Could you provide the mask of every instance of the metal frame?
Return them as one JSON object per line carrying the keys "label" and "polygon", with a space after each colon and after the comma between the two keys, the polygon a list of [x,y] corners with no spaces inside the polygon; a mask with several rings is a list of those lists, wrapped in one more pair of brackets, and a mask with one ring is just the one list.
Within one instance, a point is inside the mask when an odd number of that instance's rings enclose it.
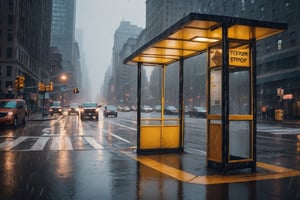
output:
{"label": "metal frame", "polygon": [[[208,120],[221,120],[222,127],[221,162],[215,162],[211,160],[207,160],[209,167],[218,168],[225,171],[238,168],[250,168],[254,171],[256,168],[256,103],[255,95],[256,85],[256,41],[281,33],[287,29],[287,24],[232,17],[194,13],[191,13],[186,16],[134,52],[124,60],[124,64],[129,64],[138,63],[138,85],[137,96],[138,100],[137,119],[137,153],[141,154],[146,152],[152,154],[170,152],[182,152],[184,149],[184,113],[183,90],[183,77],[184,59],[206,52],[210,45],[214,43],[222,43],[222,103],[221,116],[211,115]],[[179,116],[180,124],[179,143],[178,147],[167,149],[163,148],[144,150],[140,148],[141,144],[141,100],[141,65],[163,66],[164,71],[166,66],[175,62],[179,62],[179,99],[180,111]],[[229,40],[240,40],[249,41],[251,56],[251,83],[250,83],[252,95],[251,100],[251,115],[247,116],[241,116],[229,115],[229,58],[228,56]],[[247,120],[252,122],[251,126],[253,143],[252,142],[253,159],[248,162],[242,161],[230,162],[228,155],[229,155],[229,122],[232,120]],[[162,105],[162,110],[164,105],[164,78],[163,76]],[[165,120],[162,113],[162,122]],[[206,97],[208,102],[210,97]],[[210,76],[208,80],[210,83]]]}

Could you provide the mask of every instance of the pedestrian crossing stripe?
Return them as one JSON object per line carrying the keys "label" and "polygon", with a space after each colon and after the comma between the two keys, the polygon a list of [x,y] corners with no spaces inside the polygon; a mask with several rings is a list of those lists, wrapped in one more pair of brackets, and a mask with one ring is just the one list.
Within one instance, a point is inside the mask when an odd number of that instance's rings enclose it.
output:
{"label": "pedestrian crossing stripe", "polygon": [[[0,143],[0,151],[7,151],[11,150],[20,151],[36,151],[51,150],[55,151],[66,150],[75,150],[72,144],[71,139],[69,136],[63,136],[47,137],[41,136],[43,137],[22,136],[15,139],[16,138],[6,138],[6,140]],[[79,136],[84,139],[81,143],[88,142],[86,143],[94,149],[99,150],[101,150],[105,148],[100,144],[92,137],[84,136]],[[35,139],[36,141],[29,147],[22,148],[18,148],[18,144],[19,145],[29,139]],[[51,141],[49,147],[46,145]]]}

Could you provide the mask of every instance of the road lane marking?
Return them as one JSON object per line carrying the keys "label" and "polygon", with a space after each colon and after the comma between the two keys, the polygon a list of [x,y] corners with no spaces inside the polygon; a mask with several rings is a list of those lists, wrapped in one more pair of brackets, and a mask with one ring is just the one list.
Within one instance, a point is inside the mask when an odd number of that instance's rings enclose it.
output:
{"label": "road lane marking", "polygon": [[173,178],[180,181],[195,184],[200,184],[204,185],[213,184],[236,183],[241,182],[257,181],[278,179],[296,176],[300,176],[300,171],[293,169],[278,166],[260,162],[257,162],[257,167],[263,168],[271,172],[255,173],[244,174],[234,175],[219,175],[199,176],[165,164],[157,161],[146,156],[138,156],[132,152],[128,152],[122,151],[122,153],[144,165],[149,167],[165,175]]}
{"label": "road lane marking", "polygon": [[120,140],[129,144],[131,144],[131,142],[130,141],[123,138],[107,130],[103,129],[102,131],[108,134],[109,134],[114,137]]}
{"label": "road lane marking", "polygon": [[7,150],[9,150],[13,148],[19,144],[24,141],[28,138],[32,138],[30,137],[23,136],[19,137],[16,139],[9,141],[5,141],[1,143],[0,144],[0,149]]}
{"label": "road lane marking", "polygon": [[91,137],[84,137],[85,140],[92,146],[96,149],[104,149],[104,147],[98,143],[97,143],[95,139]]}
{"label": "road lane marking", "polygon": [[111,121],[110,122],[110,123],[117,125],[121,127],[125,128],[136,131],[138,129],[131,127],[127,126],[117,122]]}
{"label": "road lane marking", "polygon": [[49,139],[49,137],[39,137],[38,139],[30,149],[30,150],[34,151],[38,151],[43,150]]}

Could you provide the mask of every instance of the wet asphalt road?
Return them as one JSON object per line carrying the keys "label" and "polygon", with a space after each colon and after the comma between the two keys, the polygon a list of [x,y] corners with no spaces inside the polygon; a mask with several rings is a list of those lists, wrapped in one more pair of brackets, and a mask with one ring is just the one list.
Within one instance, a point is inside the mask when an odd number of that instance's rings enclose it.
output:
{"label": "wet asphalt road", "polygon": [[[275,166],[285,167],[278,169],[259,167],[254,175],[248,170],[232,171],[225,175],[210,169],[206,169],[206,132],[205,119],[186,118],[185,154],[178,154],[156,155],[137,158],[133,148],[136,144],[136,127],[135,112],[119,113],[119,118],[102,118],[98,121],[92,120],[81,121],[77,116],[57,116],[51,120],[33,120],[28,122],[26,126],[21,126],[16,129],[0,128],[0,199],[124,199],[300,199],[300,131],[299,126],[275,124],[258,124],[257,147],[257,160]],[[208,183],[206,176],[220,177],[224,181],[220,183]],[[262,180],[246,179],[250,177],[268,177]],[[244,179],[236,182],[236,177]],[[191,179],[183,179],[192,175]]]}

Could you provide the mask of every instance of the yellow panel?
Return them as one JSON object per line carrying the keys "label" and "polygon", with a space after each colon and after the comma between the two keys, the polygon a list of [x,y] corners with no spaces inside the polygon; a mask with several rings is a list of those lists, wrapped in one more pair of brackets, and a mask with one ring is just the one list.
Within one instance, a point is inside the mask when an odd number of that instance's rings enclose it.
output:
{"label": "yellow panel", "polygon": [[222,129],[221,124],[209,124],[208,143],[208,152],[207,156],[208,160],[214,160],[212,161],[222,162]]}
{"label": "yellow panel", "polygon": [[229,52],[229,65],[232,66],[245,67],[249,67],[251,62],[250,61],[250,54],[249,49],[234,48],[230,48],[228,54]]}
{"label": "yellow panel", "polygon": [[141,126],[140,133],[140,149],[160,149],[161,147],[161,126]]}
{"label": "yellow panel", "polygon": [[196,51],[192,51],[177,49],[161,48],[151,48],[147,50],[143,53],[146,55],[150,55],[165,56],[165,55],[170,56],[185,56],[187,55],[196,53]]}
{"label": "yellow panel", "polygon": [[159,42],[154,46],[157,47],[163,47],[171,49],[179,49],[199,51],[207,49],[208,45],[208,43],[203,43],[190,41],[174,40],[169,39],[167,40],[163,40]]}
{"label": "yellow panel", "polygon": [[173,60],[177,60],[179,58],[175,59],[166,58],[158,57],[145,57],[139,56],[141,57],[137,57],[132,60],[135,62],[150,63],[169,63],[173,61]]}
{"label": "yellow panel", "polygon": [[237,25],[236,25],[231,27],[228,30],[228,38],[237,39],[249,40],[250,38],[250,33],[251,35],[250,28],[249,26]]}
{"label": "yellow panel", "polygon": [[197,28],[208,29],[210,27],[218,25],[218,22],[211,21],[197,20],[192,20],[191,22],[187,23],[186,27],[193,27]]}
{"label": "yellow panel", "polygon": [[253,115],[229,115],[229,120],[233,120],[234,122],[234,120],[239,121],[241,120],[246,121],[252,121],[253,119]]}
{"label": "yellow panel", "polygon": [[180,126],[165,126],[163,127],[162,144],[162,148],[179,148],[180,146]]}
{"label": "yellow panel", "polygon": [[278,33],[283,32],[283,30],[271,28],[268,28],[256,27],[255,30],[256,39],[258,40],[274,35]]}
{"label": "yellow panel", "polygon": [[222,34],[221,29],[216,29],[212,31],[210,29],[204,30],[205,29],[187,28],[183,28],[172,34],[168,37],[171,39],[184,40],[192,40],[193,38],[200,37],[214,38],[215,39],[221,40],[222,36]]}

